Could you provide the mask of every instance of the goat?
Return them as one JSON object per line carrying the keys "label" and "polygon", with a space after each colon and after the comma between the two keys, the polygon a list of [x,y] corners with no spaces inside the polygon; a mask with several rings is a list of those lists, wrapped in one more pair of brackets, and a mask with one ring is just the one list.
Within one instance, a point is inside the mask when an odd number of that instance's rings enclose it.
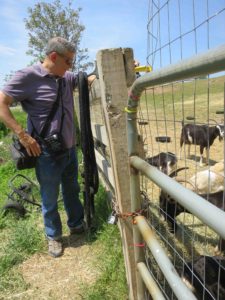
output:
{"label": "goat", "polygon": [[194,293],[198,299],[203,299],[207,300],[220,299],[225,299],[225,260],[223,257],[213,256],[215,257],[205,256],[201,256],[193,262],[188,262],[187,265],[185,263],[182,276],[182,280]]}
{"label": "goat", "polygon": [[[188,183],[188,188],[193,191],[197,191],[200,196],[219,208],[225,211],[225,205],[224,182],[224,175],[223,177],[224,169],[224,160],[212,166],[210,172],[207,170],[199,172],[189,180],[180,180]],[[160,212],[161,214],[167,222],[169,229],[171,233],[175,233],[177,229],[176,216],[183,212],[191,213],[187,211],[168,194],[162,190],[161,191],[159,199]],[[225,251],[225,241],[220,238],[219,244],[216,251]],[[175,172],[169,176],[174,178]],[[216,170],[219,173],[215,173]]]}
{"label": "goat", "polygon": [[206,149],[206,162],[208,162],[209,156],[209,149],[212,144],[213,144],[214,141],[218,136],[220,141],[223,139],[224,135],[224,127],[219,125],[213,126],[204,125],[188,124],[184,125],[184,122],[182,122],[182,127],[180,139],[180,153],[182,148],[183,144],[187,144],[188,146],[188,157],[190,157],[190,148],[191,144],[198,145],[200,146],[200,166],[204,165],[203,164],[203,153],[205,147]]}
{"label": "goat", "polygon": [[[162,190],[161,190],[159,198],[159,201],[160,213],[164,218],[167,222],[169,226],[169,230],[173,233],[175,233],[177,226],[175,219],[175,217],[185,210],[184,209],[181,205],[180,205],[167,193]],[[178,172],[189,168],[185,167],[183,167],[176,170],[169,175],[169,177],[173,178],[173,177],[177,176]]]}
{"label": "goat", "polygon": [[[160,196],[160,211],[164,218],[167,222],[168,223],[170,232],[175,233],[177,229],[176,217],[181,213],[184,212],[190,213],[189,211],[185,210],[185,208],[178,203],[173,199],[171,198],[169,194],[168,194],[163,191],[161,191]],[[223,191],[218,191],[220,192],[209,194],[199,194],[201,197],[207,200],[211,203],[224,211],[225,211],[224,200],[224,195]]]}
{"label": "goat", "polygon": [[224,190],[224,160],[222,160],[214,165],[214,166],[210,167],[210,169],[201,171],[197,173],[188,180],[195,188],[195,189],[199,194],[208,193],[216,193]]}
{"label": "goat", "polygon": [[177,158],[175,154],[170,152],[160,152],[159,154],[152,157],[149,157],[145,159],[149,164],[156,167],[166,174],[170,174],[176,167],[177,163]]}
{"label": "goat", "polygon": [[[160,212],[162,216],[163,216],[167,223],[169,228],[169,231],[174,234],[176,233],[178,226],[176,221],[176,217],[180,214],[184,212],[191,213],[188,211],[182,206],[169,196],[170,195],[166,193],[162,191],[161,190],[160,197]],[[224,211],[225,211],[225,196],[223,191],[218,191],[220,192],[209,194],[198,194],[203,198],[204,198],[211,203]],[[221,251],[225,251],[225,240],[221,239],[220,237],[218,244],[215,249],[215,253],[220,253]]]}

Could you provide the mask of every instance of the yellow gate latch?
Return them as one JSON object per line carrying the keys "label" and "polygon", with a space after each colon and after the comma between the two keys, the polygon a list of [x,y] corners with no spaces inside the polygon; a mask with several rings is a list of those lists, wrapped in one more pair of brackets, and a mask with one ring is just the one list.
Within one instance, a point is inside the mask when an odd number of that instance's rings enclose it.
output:
{"label": "yellow gate latch", "polygon": [[136,67],[135,68],[135,72],[151,72],[152,71],[152,67],[150,66],[138,66]]}

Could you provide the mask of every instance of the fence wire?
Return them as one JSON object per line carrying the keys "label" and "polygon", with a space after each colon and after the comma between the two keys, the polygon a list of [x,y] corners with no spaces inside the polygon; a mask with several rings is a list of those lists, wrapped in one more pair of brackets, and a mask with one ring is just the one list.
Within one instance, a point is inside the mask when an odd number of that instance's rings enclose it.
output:
{"label": "fence wire", "polygon": [[[224,72],[208,75],[203,76],[146,89],[141,98],[137,122],[139,133],[143,141],[144,149],[144,157],[149,163],[154,164],[152,158],[164,152],[166,158],[158,157],[158,167],[183,185],[199,194],[206,199],[223,210],[225,209],[224,183],[224,139],[219,141],[219,134],[213,138],[212,146],[209,142],[211,138],[211,129],[219,127],[224,133],[224,102],[225,96],[224,83],[225,79]],[[151,228],[155,230],[160,239],[160,242],[166,250],[174,266],[189,288],[193,289],[197,299],[225,299],[225,260],[224,255],[225,247],[224,243],[216,233],[196,217],[183,209],[157,186],[142,176],[141,183],[143,205],[148,205],[148,221]],[[225,42],[225,33],[223,29],[225,24],[225,1],[197,0],[187,1],[181,0],[153,1],[149,2],[149,17],[147,26],[148,34],[148,44],[147,63],[153,67],[153,71],[161,68],[215,47]],[[202,164],[201,161],[200,148],[197,141],[203,137],[194,132],[190,154],[187,144],[181,146],[181,134],[184,124],[206,127],[206,138],[210,147],[208,157],[204,148]],[[177,299],[171,289],[149,250],[145,250],[146,263],[151,274],[163,292],[166,299]],[[203,175],[205,180],[205,186],[200,186]],[[168,164],[163,167],[164,159]],[[191,133],[189,128],[187,135]],[[179,171],[173,173],[174,169]]]}

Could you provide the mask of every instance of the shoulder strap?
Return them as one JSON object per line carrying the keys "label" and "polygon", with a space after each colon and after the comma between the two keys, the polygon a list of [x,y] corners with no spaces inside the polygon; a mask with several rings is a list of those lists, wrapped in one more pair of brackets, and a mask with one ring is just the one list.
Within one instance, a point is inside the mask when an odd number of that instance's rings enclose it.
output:
{"label": "shoulder strap", "polygon": [[[53,103],[52,108],[49,114],[43,127],[41,131],[38,135],[40,137],[44,137],[53,118],[58,108],[58,104],[59,104],[62,93],[62,84],[63,80],[64,79],[60,78],[58,80],[58,89],[56,101]],[[36,130],[30,117],[31,124],[32,122],[33,130],[36,134],[37,134]]]}
{"label": "shoulder strap", "polygon": [[57,98],[52,107],[52,109],[48,116],[46,121],[39,135],[39,136],[44,137],[49,126],[58,108],[58,105],[61,97],[62,91],[62,78],[61,78],[59,79],[58,80],[58,89]]}

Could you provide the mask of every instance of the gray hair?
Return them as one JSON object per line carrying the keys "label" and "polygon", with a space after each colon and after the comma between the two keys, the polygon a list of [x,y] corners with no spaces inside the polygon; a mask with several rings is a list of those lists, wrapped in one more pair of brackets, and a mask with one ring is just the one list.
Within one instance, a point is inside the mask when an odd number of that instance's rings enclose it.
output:
{"label": "gray hair", "polygon": [[52,52],[56,52],[60,54],[65,54],[65,52],[71,52],[75,53],[75,47],[72,43],[61,37],[55,37],[49,40],[45,51],[46,55],[50,54]]}

